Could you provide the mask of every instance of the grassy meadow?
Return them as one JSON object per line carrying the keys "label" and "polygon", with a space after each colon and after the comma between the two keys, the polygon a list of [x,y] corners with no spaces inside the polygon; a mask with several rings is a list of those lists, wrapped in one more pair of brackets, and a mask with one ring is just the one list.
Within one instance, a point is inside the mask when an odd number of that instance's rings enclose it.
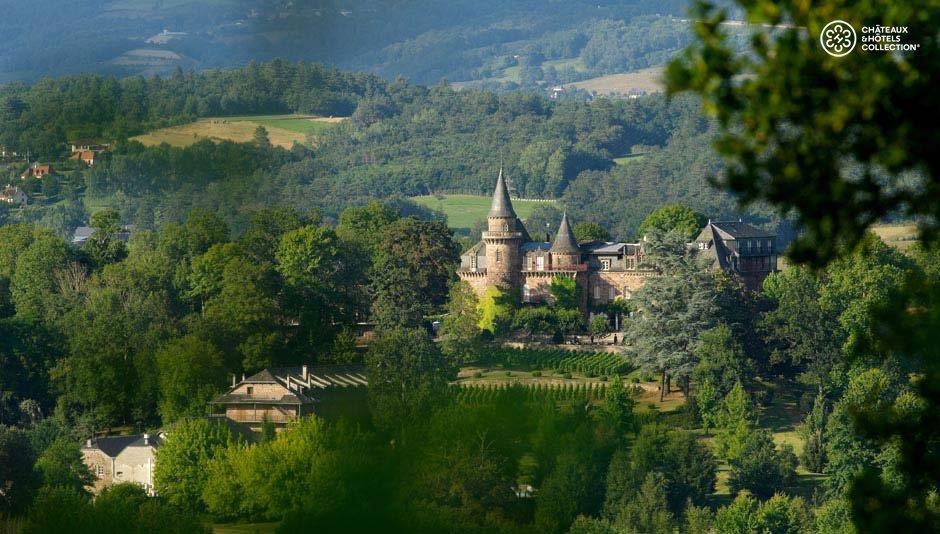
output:
{"label": "grassy meadow", "polygon": [[[446,214],[449,226],[456,230],[469,230],[477,220],[485,219],[493,199],[489,196],[453,194],[440,196],[430,195],[412,197],[412,200],[421,205],[432,209],[439,210]],[[512,199],[513,206],[520,219],[525,220],[538,204],[553,203],[555,201],[540,201]]]}
{"label": "grassy meadow", "polygon": [[258,126],[264,126],[273,145],[288,148],[292,147],[294,143],[306,144],[308,135],[315,137],[343,119],[338,117],[319,117],[304,115],[263,115],[261,116],[245,116],[204,118],[192,123],[161,129],[132,138],[148,146],[155,146],[164,143],[179,147],[188,146],[203,139],[220,140],[228,140],[236,142],[247,142],[252,140],[255,131]]}
{"label": "grassy meadow", "polygon": [[648,93],[663,92],[662,74],[664,70],[662,66],[657,66],[626,73],[616,74],[598,77],[570,84],[567,86],[584,89],[590,92],[605,95],[627,94],[632,89],[639,89]]}

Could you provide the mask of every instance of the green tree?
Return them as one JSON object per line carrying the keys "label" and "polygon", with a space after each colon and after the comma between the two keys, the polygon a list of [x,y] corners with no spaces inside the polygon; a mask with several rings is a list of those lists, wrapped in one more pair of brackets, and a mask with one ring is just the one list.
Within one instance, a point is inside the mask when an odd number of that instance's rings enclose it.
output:
{"label": "green tree", "polygon": [[669,509],[667,502],[666,488],[668,483],[662,473],[654,472],[648,474],[633,499],[626,503],[617,515],[613,523],[618,530],[656,534],[672,534],[675,529],[675,520]]}
{"label": "green tree", "polygon": [[733,388],[736,383],[744,383],[754,375],[755,371],[753,363],[746,356],[741,345],[734,337],[732,330],[726,324],[720,324],[714,328],[702,332],[694,349],[698,362],[693,371],[692,380],[701,383],[707,382],[717,388],[719,395],[724,396]]}
{"label": "green tree", "polygon": [[413,327],[421,324],[424,315],[445,303],[458,259],[458,249],[451,232],[444,223],[423,221],[412,218],[404,218],[387,225],[381,235],[381,245],[376,252],[370,274],[370,286],[373,297],[373,312],[375,320],[383,327]]}
{"label": "green tree", "polygon": [[636,404],[635,393],[631,388],[626,387],[622,380],[617,376],[611,385],[606,391],[603,408],[603,413],[613,429],[618,433],[622,440],[625,433],[635,430],[636,420],[634,413],[634,409]]}
{"label": "green tree", "polygon": [[167,430],[167,439],[156,452],[154,472],[154,485],[157,492],[169,503],[183,510],[200,511],[206,506],[201,494],[208,478],[208,463],[233,443],[233,438],[227,426],[204,419],[191,419],[178,422]]}
{"label": "green tree", "polygon": [[823,472],[826,465],[826,448],[825,431],[827,418],[825,398],[817,394],[812,409],[806,416],[798,431],[803,440],[804,446],[800,458],[802,465],[810,472],[819,473]]}
{"label": "green tree", "polygon": [[94,476],[83,460],[80,448],[77,444],[64,437],[56,440],[41,452],[36,461],[35,468],[41,474],[43,485],[53,487],[66,487],[79,492],[83,492],[94,483]]}
{"label": "green tree", "polygon": [[378,201],[372,201],[365,206],[346,208],[341,214],[335,232],[344,240],[362,246],[369,255],[374,254],[381,242],[382,231],[386,227],[400,218],[398,213],[390,207]]}
{"label": "green tree", "polygon": [[575,237],[578,242],[599,241],[607,241],[611,240],[611,235],[605,228],[594,222],[586,221],[582,221],[575,224],[572,230]]}
{"label": "green tree", "polygon": [[43,318],[51,305],[51,301],[57,292],[55,285],[55,275],[57,271],[64,269],[72,258],[72,254],[64,240],[50,236],[37,237],[24,251],[17,256],[15,269],[12,274],[10,287],[13,303],[19,316],[34,318]]}
{"label": "green tree", "polygon": [[600,337],[604,335],[609,331],[608,320],[605,315],[598,315],[591,319],[589,326],[589,331],[592,337]]}
{"label": "green tree", "polygon": [[40,480],[33,468],[36,456],[25,433],[15,428],[0,424],[0,482],[4,489],[0,494],[0,509],[7,513],[16,513],[27,509]]}
{"label": "green tree", "polygon": [[265,150],[270,150],[272,146],[267,130],[264,126],[258,125],[253,134],[252,142],[259,148]]}
{"label": "green tree", "polygon": [[512,291],[504,290],[496,286],[490,286],[485,291],[483,296],[480,300],[480,320],[479,325],[480,329],[485,331],[492,335],[502,335],[508,330],[514,318],[514,311],[517,301]]}
{"label": "green tree", "polygon": [[757,514],[759,510],[759,501],[747,493],[739,493],[731,504],[720,508],[716,512],[714,526],[716,532],[732,534],[750,534],[761,531]]}
{"label": "green tree", "polygon": [[225,377],[222,354],[209,342],[194,335],[188,335],[168,343],[156,353],[157,368],[159,372],[161,397],[160,404],[160,414],[164,423],[170,423],[184,417],[205,415],[207,403],[221,390],[225,383]]}
{"label": "green tree", "polygon": [[106,209],[96,212],[91,216],[90,225],[93,230],[92,234],[83,248],[95,264],[100,266],[119,261],[127,256],[127,248],[124,242],[117,238],[117,233],[121,230],[119,213],[113,209]]}
{"label": "green tree", "polygon": [[690,251],[683,236],[676,232],[663,235],[653,233],[648,247],[652,262],[663,270],[665,276],[651,277],[634,297],[638,313],[628,324],[625,333],[625,342],[631,349],[640,368],[648,372],[660,374],[661,380],[661,402],[669,388],[671,378],[679,378],[685,387],[684,391],[688,394],[689,379],[697,361],[695,349],[702,332],[713,327],[717,320],[718,308],[714,279],[697,264],[694,251]]}
{"label": "green tree", "polygon": [[580,305],[581,295],[581,290],[574,278],[563,276],[556,276],[551,279],[550,288],[553,306],[564,309],[578,309]]}
{"label": "green tree", "polygon": [[436,402],[445,394],[449,380],[455,375],[456,369],[442,354],[438,346],[430,339],[425,331],[418,329],[393,329],[380,334],[370,345],[366,360],[368,370],[370,403],[378,425],[386,431],[402,435],[410,425],[427,418]]}
{"label": "green tree", "polygon": [[747,439],[753,432],[757,424],[757,417],[747,393],[739,382],[737,383],[725,397],[718,418],[719,430],[716,437],[716,447],[718,455],[730,461],[741,457]]}
{"label": "green tree", "polygon": [[458,365],[464,362],[471,361],[479,357],[482,346],[480,323],[481,315],[479,301],[475,292],[469,284],[461,281],[453,285],[450,291],[450,297],[446,307],[447,313],[442,322],[440,330],[441,345],[442,351],[452,359]]}
{"label": "green tree", "polygon": [[641,224],[638,230],[638,235],[642,238],[654,233],[664,234],[675,230],[688,241],[694,238],[705,225],[707,221],[703,215],[681,204],[669,204],[656,209],[649,214]]}
{"label": "green tree", "polygon": [[729,460],[731,471],[729,483],[733,493],[745,489],[759,498],[765,499],[777,492],[785,489],[793,483],[796,475],[795,471],[797,460],[790,446],[785,445],[778,451],[775,447],[771,433],[765,429],[757,429],[744,436],[739,455]]}

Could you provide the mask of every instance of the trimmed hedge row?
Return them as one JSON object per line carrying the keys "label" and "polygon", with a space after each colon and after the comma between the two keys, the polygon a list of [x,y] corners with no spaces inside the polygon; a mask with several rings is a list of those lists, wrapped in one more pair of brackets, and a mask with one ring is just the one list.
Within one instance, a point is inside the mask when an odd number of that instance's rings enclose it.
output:
{"label": "trimmed hedge row", "polygon": [[486,352],[479,362],[488,365],[501,365],[507,368],[511,368],[531,370],[552,369],[558,372],[576,372],[591,376],[610,376],[626,374],[632,370],[632,366],[623,355],[609,352],[578,352],[561,349],[519,349],[504,347],[493,347]]}

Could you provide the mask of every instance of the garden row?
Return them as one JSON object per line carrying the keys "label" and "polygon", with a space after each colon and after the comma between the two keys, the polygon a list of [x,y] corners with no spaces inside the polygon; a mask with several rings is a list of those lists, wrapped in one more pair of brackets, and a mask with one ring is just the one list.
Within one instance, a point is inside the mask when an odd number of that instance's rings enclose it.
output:
{"label": "garden row", "polygon": [[560,372],[577,372],[590,377],[623,375],[631,371],[632,367],[625,357],[620,354],[605,352],[577,352],[560,349],[533,349],[529,348],[519,349],[504,347],[495,347],[488,350],[480,362],[485,365],[496,365],[512,369],[534,370],[551,369]]}
{"label": "garden row", "polygon": [[465,404],[475,404],[511,401],[519,402],[532,401],[595,401],[605,397],[607,385],[602,383],[560,384],[539,384],[470,384],[455,387],[455,394],[458,402]]}

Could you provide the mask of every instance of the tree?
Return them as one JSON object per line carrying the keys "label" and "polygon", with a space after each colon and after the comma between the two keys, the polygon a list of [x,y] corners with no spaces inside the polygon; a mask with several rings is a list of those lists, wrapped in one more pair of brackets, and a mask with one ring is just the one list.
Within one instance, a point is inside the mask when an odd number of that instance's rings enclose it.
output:
{"label": "tree", "polygon": [[399,219],[399,214],[392,208],[378,201],[372,201],[365,206],[346,208],[341,214],[335,231],[343,240],[361,245],[370,256],[374,254],[381,241],[382,232],[385,227]]}
{"label": "tree", "polygon": [[720,429],[716,437],[716,447],[718,455],[730,461],[741,457],[747,439],[752,433],[757,424],[757,417],[748,395],[740,383],[736,383],[730,392],[725,396],[718,418],[718,425]]}
{"label": "tree", "polygon": [[618,530],[656,534],[672,534],[675,529],[675,521],[667,506],[666,487],[668,483],[662,473],[654,472],[648,474],[636,494],[634,499],[628,502],[618,514],[613,523]]}
{"label": "tree", "polygon": [[409,426],[428,417],[435,403],[445,394],[449,380],[455,375],[456,369],[441,353],[439,348],[422,329],[392,329],[382,333],[372,343],[366,356],[369,381],[369,399],[378,424],[384,430],[401,436]]}
{"label": "tree", "polygon": [[665,235],[653,234],[648,247],[652,262],[663,270],[664,276],[651,277],[634,297],[638,312],[625,331],[625,342],[631,349],[640,368],[661,375],[661,402],[669,388],[669,380],[674,377],[682,381],[688,394],[688,380],[696,363],[695,347],[702,332],[714,326],[718,315],[717,297],[713,278],[696,263],[694,251],[689,251],[683,236],[675,231]]}
{"label": "tree", "polygon": [[509,329],[514,317],[514,311],[517,301],[513,292],[502,289],[496,286],[489,286],[485,291],[483,296],[480,300],[480,317],[479,328],[494,336],[503,334]]}
{"label": "tree", "polygon": [[127,254],[127,248],[123,241],[117,238],[117,234],[120,230],[120,215],[115,209],[105,209],[92,214],[90,226],[94,230],[83,248],[95,264],[101,266],[122,260]]}
{"label": "tree", "polygon": [[168,343],[156,353],[156,361],[159,372],[161,393],[160,412],[164,424],[173,422],[180,418],[204,415],[208,401],[224,386],[225,380],[223,356],[213,344],[191,334]]}
{"label": "tree", "polygon": [[[915,53],[856,53],[847,61],[819,51],[818,39],[826,24],[837,18],[858,29],[876,19],[882,27],[902,26],[912,35],[930,35],[940,22],[940,12],[893,1],[888,10],[881,2],[863,1],[847,6],[834,2],[807,9],[800,2],[741,2],[747,21],[766,24],[752,35],[750,48],[736,53],[731,48],[723,21],[727,15],[710,3],[698,2],[693,12],[697,43],[667,68],[669,91],[690,89],[702,95],[705,109],[717,117],[722,131],[716,146],[729,165],[720,183],[747,202],[766,200],[782,213],[791,213],[804,231],[790,251],[791,258],[822,265],[855,249],[872,223],[892,213],[931,220],[920,229],[922,238],[935,244],[940,206],[935,185],[940,165],[940,157],[930,144],[936,130],[919,103],[930,99],[935,90],[926,73],[935,73],[939,42],[928,38]],[[853,517],[857,524],[873,530],[900,529],[914,531],[935,529],[940,519],[928,504],[940,478],[940,462],[923,463],[924,451],[935,451],[940,429],[936,378],[940,373],[940,362],[932,356],[936,341],[920,333],[938,330],[938,315],[913,311],[928,309],[940,291],[936,282],[913,281],[881,307],[879,324],[884,326],[874,335],[881,350],[895,350],[931,378],[919,380],[915,388],[925,404],[922,410],[902,416],[886,406],[883,411],[857,413],[863,432],[883,443],[901,442],[905,478],[901,488],[893,488],[873,471],[865,472],[854,496]],[[866,87],[865,98],[858,98],[859,83]],[[784,21],[790,26],[778,32],[775,26]]]}
{"label": "tree", "polygon": [[758,520],[759,502],[753,497],[746,493],[739,493],[730,505],[719,508],[716,513],[714,527],[717,532],[732,534],[750,534],[756,532],[760,532]]}
{"label": "tree", "polygon": [[653,233],[665,234],[671,231],[676,231],[688,241],[694,238],[706,223],[705,216],[685,206],[678,204],[669,204],[656,209],[649,214],[641,224],[638,230],[638,234],[642,239]]}
{"label": "tree", "polygon": [[553,306],[564,309],[578,309],[580,305],[581,291],[574,278],[563,276],[556,276],[551,279],[550,288]]}
{"label": "tree", "polygon": [[613,429],[617,432],[619,439],[624,439],[624,434],[635,430],[636,420],[634,413],[636,402],[634,398],[635,394],[631,389],[626,387],[620,378],[616,377],[611,385],[606,391],[603,408],[603,413]]}
{"label": "tree", "polygon": [[579,454],[567,453],[559,455],[555,466],[542,485],[536,505],[535,516],[535,525],[540,530],[550,532],[565,532],[580,512],[588,510],[595,495],[593,483],[593,466]]}
{"label": "tree", "polygon": [[795,471],[797,460],[790,446],[786,445],[778,451],[775,447],[771,433],[765,429],[758,429],[751,432],[745,436],[738,455],[730,460],[731,474],[729,481],[732,492],[737,492],[745,488],[758,498],[765,499],[791,485],[796,475]]}
{"label": "tree", "polygon": [[825,430],[827,417],[825,399],[822,395],[816,395],[812,409],[806,416],[798,431],[804,442],[803,450],[800,456],[800,461],[809,472],[819,473],[823,472],[826,464],[826,455]]}
{"label": "tree", "polygon": [[17,258],[15,269],[12,274],[10,288],[17,315],[22,317],[43,318],[50,305],[50,301],[56,293],[55,276],[56,271],[64,269],[72,258],[72,254],[64,240],[50,236],[37,237]]}
{"label": "tree", "polygon": [[0,424],[0,483],[4,489],[0,494],[0,510],[9,513],[15,513],[25,510],[30,504],[33,495],[40,481],[33,467],[36,456],[25,433],[15,428]]}
{"label": "tree", "polygon": [[598,315],[591,319],[589,326],[589,331],[592,337],[600,337],[604,335],[609,331],[608,320],[606,316],[602,315]]}
{"label": "tree", "polygon": [[524,223],[525,228],[533,239],[537,241],[543,240],[550,241],[552,237],[556,234],[562,217],[562,211],[553,205],[549,204],[538,204],[532,211]]}
{"label": "tree", "polygon": [[232,444],[234,438],[227,426],[204,419],[180,420],[168,430],[166,439],[156,453],[154,472],[154,485],[157,492],[172,505],[184,510],[201,511],[205,506],[202,495],[208,476],[207,468],[210,461]]}
{"label": "tree", "polygon": [[611,236],[609,232],[600,225],[594,222],[582,221],[575,224],[572,230],[575,237],[578,242],[598,241],[607,241],[611,240]]}
{"label": "tree", "polygon": [[259,148],[265,150],[270,150],[272,146],[267,130],[264,126],[258,125],[253,134],[252,142]]}
{"label": "tree", "polygon": [[471,361],[480,356],[481,342],[481,331],[479,326],[481,315],[479,301],[474,290],[468,283],[461,281],[452,286],[449,300],[447,304],[447,313],[442,322],[440,330],[441,345],[442,351],[446,354],[458,365],[464,362]]}
{"label": "tree", "polygon": [[423,221],[412,218],[404,218],[387,225],[381,235],[381,246],[376,252],[370,272],[370,286],[373,296],[373,311],[376,321],[384,327],[412,327],[420,325],[425,314],[445,303],[458,259],[458,249],[451,232],[444,223]]}
{"label": "tree", "polygon": [[722,397],[730,391],[736,383],[744,383],[754,375],[754,367],[752,362],[746,357],[740,344],[733,336],[731,329],[726,324],[720,324],[714,328],[701,333],[695,348],[695,352],[698,362],[693,371],[692,376],[693,380],[700,383],[708,382],[714,386]]}
{"label": "tree", "polygon": [[94,482],[94,476],[89,467],[85,464],[78,444],[64,437],[57,439],[44,450],[40,454],[36,461],[35,467],[41,475],[43,485],[51,487],[64,487],[80,492],[87,492],[86,487],[90,487]]}

